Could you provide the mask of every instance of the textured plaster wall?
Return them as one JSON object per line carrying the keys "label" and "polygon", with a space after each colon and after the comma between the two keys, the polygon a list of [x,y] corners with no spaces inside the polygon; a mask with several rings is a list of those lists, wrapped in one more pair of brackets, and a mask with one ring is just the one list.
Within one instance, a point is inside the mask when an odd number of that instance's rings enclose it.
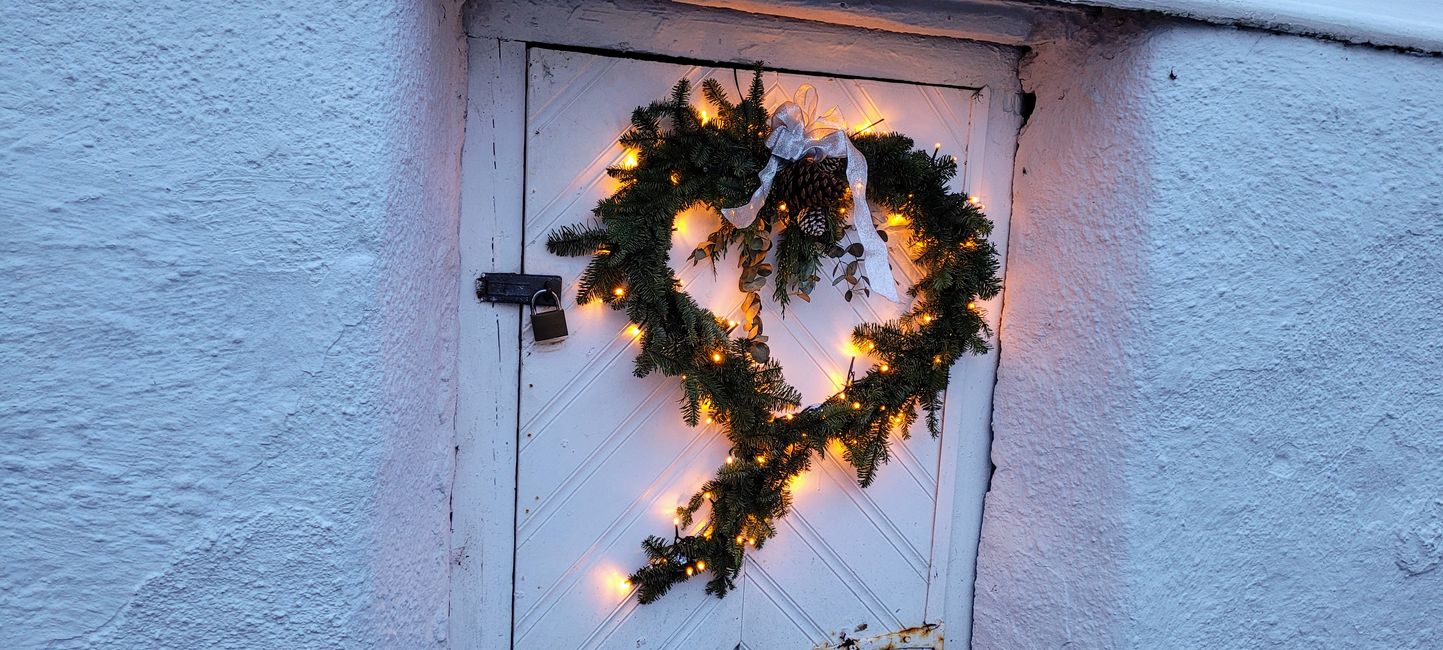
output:
{"label": "textured plaster wall", "polygon": [[457,2],[385,1],[339,5],[291,0],[263,3],[99,0],[85,3],[24,2],[8,4],[0,29],[0,619],[0,648],[424,647],[444,645],[447,613],[447,542],[454,406],[457,175],[464,103],[464,49]]}
{"label": "textured plaster wall", "polygon": [[986,504],[977,582],[974,645],[981,648],[1443,647],[1443,252],[1443,60],[1296,37],[1159,20],[1058,34],[1023,65],[1023,86],[1037,95],[1037,108],[1020,139],[994,419],[996,472]]}

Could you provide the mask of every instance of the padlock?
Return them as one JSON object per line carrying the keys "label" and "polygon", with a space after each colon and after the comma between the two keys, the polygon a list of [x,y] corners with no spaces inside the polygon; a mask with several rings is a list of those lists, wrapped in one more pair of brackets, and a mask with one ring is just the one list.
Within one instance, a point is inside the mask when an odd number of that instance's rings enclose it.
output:
{"label": "padlock", "polygon": [[[543,289],[533,294],[530,303],[533,338],[536,343],[554,343],[562,341],[567,337],[568,331],[564,313],[560,306],[560,300],[556,293],[548,289]],[[537,299],[544,294],[550,295],[553,309],[549,311],[537,311]]]}

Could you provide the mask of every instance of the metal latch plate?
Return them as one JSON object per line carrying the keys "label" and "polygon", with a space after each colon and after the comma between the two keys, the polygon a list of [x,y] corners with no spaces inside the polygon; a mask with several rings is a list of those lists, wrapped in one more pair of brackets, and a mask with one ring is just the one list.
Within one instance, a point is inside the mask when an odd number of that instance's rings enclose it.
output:
{"label": "metal latch plate", "polygon": [[485,273],[476,279],[475,284],[477,298],[482,301],[496,303],[530,304],[533,295],[542,290],[549,290],[559,296],[562,288],[560,276],[552,275],[509,273]]}

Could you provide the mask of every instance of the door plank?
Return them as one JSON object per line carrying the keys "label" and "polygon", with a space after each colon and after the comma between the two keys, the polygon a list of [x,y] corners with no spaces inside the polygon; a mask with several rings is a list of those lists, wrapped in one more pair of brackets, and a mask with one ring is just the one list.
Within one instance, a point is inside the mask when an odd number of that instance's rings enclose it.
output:
{"label": "door plank", "polygon": [[[937,563],[951,561],[948,516],[962,489],[977,490],[975,476],[961,482],[950,475],[958,468],[943,453],[961,453],[951,440],[976,433],[957,429],[963,416],[949,417],[941,444],[918,426],[909,439],[897,438],[894,461],[866,491],[857,486],[852,468],[833,455],[798,481],[795,513],[783,520],[783,532],[750,560],[734,594],[720,601],[703,594],[704,579],[685,583],[656,603],[640,608],[619,583],[644,558],[637,543],[648,534],[669,534],[673,510],[713,473],[728,451],[725,436],[714,427],[687,428],[676,408],[676,382],[658,375],[639,380],[629,373],[636,348],[624,316],[601,305],[574,305],[574,284],[587,259],[552,257],[543,247],[550,229],[588,219],[590,207],[617,188],[603,171],[626,155],[617,142],[634,106],[664,96],[680,76],[697,82],[712,74],[733,88],[732,70],[532,48],[527,69],[525,262],[533,272],[561,273],[568,288],[563,301],[573,335],[561,345],[534,345],[522,326],[516,519],[515,648],[630,647],[807,647],[864,623],[873,630],[899,629],[925,621],[933,599],[941,603],[948,592]],[[977,167],[975,92],[966,89],[767,73],[768,105],[783,102],[803,82],[815,84],[825,108],[835,105],[849,124],[863,125],[884,117],[886,126],[960,156],[971,174]],[[809,404],[836,392],[851,359],[850,330],[858,322],[893,318],[905,308],[879,299],[844,301],[839,290],[821,286],[810,303],[795,302],[784,317],[771,305],[763,307],[774,353]],[[680,277],[699,302],[723,315],[736,312],[736,265],[724,262],[717,272],[684,263],[693,246],[717,225],[717,215],[699,209],[681,217],[671,256]],[[898,262],[899,277],[907,277],[907,262]],[[959,175],[955,190],[972,181]],[[980,505],[981,491],[965,496]]]}

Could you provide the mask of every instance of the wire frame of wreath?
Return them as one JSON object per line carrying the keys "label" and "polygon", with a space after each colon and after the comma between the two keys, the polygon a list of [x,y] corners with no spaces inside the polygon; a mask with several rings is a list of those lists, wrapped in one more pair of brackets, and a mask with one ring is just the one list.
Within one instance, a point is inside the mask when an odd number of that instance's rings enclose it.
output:
{"label": "wire frame of wreath", "polygon": [[[650,536],[642,544],[648,560],[621,585],[647,604],[691,577],[708,576],[706,591],[721,598],[734,586],[746,553],[761,549],[777,532],[776,521],[790,511],[790,482],[835,447],[855,470],[859,484],[866,488],[889,457],[892,432],[905,436],[922,412],[932,436],[939,435],[942,400],[952,365],[962,354],[986,352],[990,333],[977,303],[1000,292],[996,249],[986,238],[993,227],[975,200],[946,188],[958,170],[954,158],[914,149],[911,139],[896,133],[850,134],[852,143],[868,162],[867,196],[883,213],[912,227],[906,251],[921,276],[908,291],[913,304],[896,320],[858,325],[851,334],[855,345],[871,357],[871,367],[822,402],[802,407],[799,392],[784,380],[781,366],[769,356],[760,318],[759,289],[770,277],[778,303],[807,294],[817,281],[817,270],[840,250],[884,256],[886,251],[860,251],[844,242],[845,227],[788,209],[773,194],[748,228],[723,224],[693,256],[692,262],[715,261],[734,245],[741,248],[744,323],[721,319],[684,292],[669,261],[675,215],[699,205],[715,209],[744,204],[758,184],[757,172],[769,159],[770,114],[764,104],[764,87],[759,67],[744,97],[734,104],[715,78],[702,84],[711,111],[693,108],[689,81],[679,80],[668,99],[637,108],[620,142],[630,153],[609,174],[620,181],[620,189],[594,207],[594,222],[561,228],[549,234],[548,250],[561,256],[592,256],[578,283],[578,304],[599,300],[625,313],[641,335],[634,373],[640,378],[657,371],[680,382],[682,418],[693,427],[704,419],[722,426],[730,442],[730,455],[678,511],[671,537]],[[868,290],[848,262],[849,293]]]}

